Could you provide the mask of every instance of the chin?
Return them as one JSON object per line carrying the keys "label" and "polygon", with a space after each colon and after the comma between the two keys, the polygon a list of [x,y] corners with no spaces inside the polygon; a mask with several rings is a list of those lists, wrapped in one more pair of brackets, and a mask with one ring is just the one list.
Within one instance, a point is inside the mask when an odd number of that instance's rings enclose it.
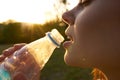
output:
{"label": "chin", "polygon": [[74,67],[87,68],[88,68],[92,67],[90,63],[89,65],[89,60],[88,62],[81,58],[82,59],[78,58],[75,57],[74,59],[74,56],[70,55],[70,54],[71,53],[66,50],[64,57],[64,60],[67,65]]}
{"label": "chin", "polygon": [[69,51],[66,51],[64,56],[64,60],[67,65],[72,66],[74,65],[72,60],[69,54],[71,54],[67,52]]}
{"label": "chin", "polygon": [[74,57],[70,55],[70,52],[69,54],[67,50],[64,56],[64,60],[67,65],[75,67],[80,65],[76,64],[77,60],[76,62],[76,58],[75,60]]}

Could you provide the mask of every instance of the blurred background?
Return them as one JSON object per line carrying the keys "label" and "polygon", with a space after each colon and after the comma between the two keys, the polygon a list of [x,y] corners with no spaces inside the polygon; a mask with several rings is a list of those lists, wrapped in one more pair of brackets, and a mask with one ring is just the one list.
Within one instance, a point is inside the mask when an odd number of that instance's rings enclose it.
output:
{"label": "blurred background", "polygon": [[[79,0],[38,0],[0,0],[0,52],[2,53],[3,50],[17,43],[28,43],[44,36],[46,35],[44,34],[54,28],[58,29],[62,35],[66,38],[65,34],[64,34],[66,27],[67,29],[67,24],[66,24],[63,22],[61,17],[64,12],[69,10],[73,8],[79,1]],[[52,56],[44,68],[41,73],[41,80],[92,80],[91,69],[85,69],[67,66],[64,62],[64,53],[65,51],[63,47],[61,45],[61,48],[55,50]]]}

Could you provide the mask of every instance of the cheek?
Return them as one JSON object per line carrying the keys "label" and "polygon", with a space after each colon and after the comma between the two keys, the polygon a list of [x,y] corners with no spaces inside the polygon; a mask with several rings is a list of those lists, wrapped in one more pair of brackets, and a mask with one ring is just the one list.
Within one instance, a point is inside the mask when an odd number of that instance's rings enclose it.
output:
{"label": "cheek", "polygon": [[101,24],[104,24],[102,23],[103,21],[101,17],[104,16],[98,12],[100,11],[96,12],[95,10],[97,9],[91,8],[93,9],[88,8],[87,10],[83,10],[81,13],[80,12],[76,18],[75,23],[75,30],[76,40],[79,41],[80,41],[80,45],[83,45],[81,46],[86,47],[90,45],[91,46],[93,46],[95,42],[95,44],[96,44],[99,38],[98,36],[101,36],[98,34],[101,34],[101,30],[100,32],[101,28]]}
{"label": "cheek", "polygon": [[[99,24],[99,20],[95,18],[91,18],[94,16],[92,15],[88,14],[90,15],[78,15],[78,16],[75,23],[75,41],[76,43],[79,47],[80,55],[83,55],[85,58],[87,62],[87,64],[91,65],[92,64],[97,64],[97,60],[99,60],[96,58],[100,57],[95,54],[98,52],[100,52],[100,47],[102,46],[101,42],[102,44],[102,38],[100,28],[98,22]],[[95,61],[96,59],[96,63]]]}
{"label": "cheek", "polygon": [[[104,21],[106,22],[102,22],[101,20],[103,19],[96,19],[100,17],[94,18],[92,18],[91,15],[85,15],[87,16],[83,15],[79,15],[76,20],[75,25],[75,30],[74,28],[75,34],[75,41],[76,43],[79,47],[80,55],[84,55],[84,56],[86,59],[86,61],[96,66],[96,65],[103,64],[105,61],[106,63],[110,61],[111,63],[112,57],[113,56],[108,53],[112,53],[111,54],[115,53],[114,47],[119,43],[115,43],[120,41],[120,38],[119,41],[118,41],[118,37],[120,36],[115,36],[119,34],[119,32],[120,28],[115,27],[113,23],[108,23],[111,22],[105,19]],[[108,54],[109,55],[109,59],[108,56]],[[114,58],[116,58],[115,56]],[[108,59],[109,61],[107,61]]]}

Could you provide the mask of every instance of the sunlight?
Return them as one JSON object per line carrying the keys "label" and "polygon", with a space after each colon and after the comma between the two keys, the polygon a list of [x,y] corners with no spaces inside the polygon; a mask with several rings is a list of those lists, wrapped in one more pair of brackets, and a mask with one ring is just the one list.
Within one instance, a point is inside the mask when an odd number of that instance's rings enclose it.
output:
{"label": "sunlight", "polygon": [[68,4],[69,4],[67,7],[69,10],[76,6],[80,0],[73,0],[75,1],[71,0],[68,0]]}
{"label": "sunlight", "polygon": [[50,9],[51,11],[53,7],[52,3],[53,5],[53,1],[50,2],[50,0],[41,0],[43,1],[37,0],[0,0],[0,13],[1,11],[0,16],[0,22],[3,21],[7,21],[5,20],[11,19],[22,22],[38,23],[43,23],[47,20],[48,20],[45,14],[46,13],[50,11]]}
{"label": "sunlight", "polygon": [[[0,0],[0,22],[4,22],[10,19],[20,22],[36,23],[42,24],[46,22],[47,21],[52,20],[50,19],[54,19],[57,17],[55,16],[56,14],[54,7],[54,4],[56,0]],[[73,7],[73,5],[75,5],[78,0],[72,1],[74,0],[67,0],[71,3],[70,4],[68,7],[69,9]]]}

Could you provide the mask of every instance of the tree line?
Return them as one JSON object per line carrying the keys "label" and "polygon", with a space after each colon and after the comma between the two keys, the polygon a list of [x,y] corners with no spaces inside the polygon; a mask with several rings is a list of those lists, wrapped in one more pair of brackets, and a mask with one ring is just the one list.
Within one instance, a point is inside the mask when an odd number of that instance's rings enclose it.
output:
{"label": "tree line", "polygon": [[66,24],[65,24],[60,21],[50,21],[48,22],[44,23],[46,24],[34,24],[24,23],[18,22],[14,22],[0,23],[0,44],[10,44],[19,43],[23,42],[28,43],[37,39],[41,38],[41,37],[45,36],[45,33],[52,30],[54,28],[58,29],[63,36],[65,36],[64,33],[66,26]]}

